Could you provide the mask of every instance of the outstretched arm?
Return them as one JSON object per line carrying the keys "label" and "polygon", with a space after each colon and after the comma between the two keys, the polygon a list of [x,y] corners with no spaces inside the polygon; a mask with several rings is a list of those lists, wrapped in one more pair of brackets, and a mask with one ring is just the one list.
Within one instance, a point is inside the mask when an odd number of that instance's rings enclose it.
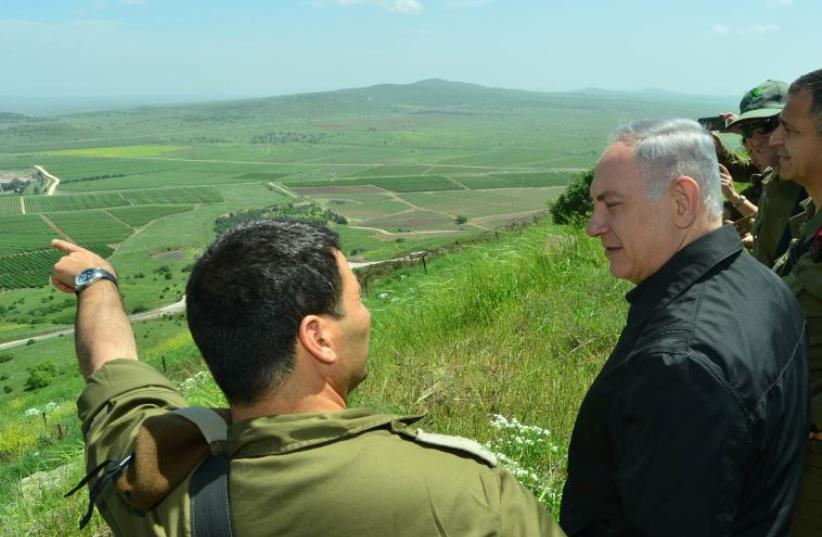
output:
{"label": "outstretched arm", "polygon": [[[78,301],[75,325],[75,337],[76,351],[81,372],[86,379],[107,362],[116,358],[137,359],[137,351],[134,336],[124,308],[118,288],[113,282],[104,279],[96,282],[82,290],[77,296]],[[54,240],[51,245],[65,255],[53,267],[52,282],[60,291],[73,294],[75,277],[84,270],[91,268],[103,268],[114,274],[114,269],[107,261],[90,251],[66,241]]]}

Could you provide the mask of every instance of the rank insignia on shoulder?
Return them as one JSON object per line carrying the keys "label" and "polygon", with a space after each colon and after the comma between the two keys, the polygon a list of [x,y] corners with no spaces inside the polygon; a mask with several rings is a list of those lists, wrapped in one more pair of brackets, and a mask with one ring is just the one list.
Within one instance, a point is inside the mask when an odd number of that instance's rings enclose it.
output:
{"label": "rank insignia on shoulder", "polygon": [[449,449],[466,453],[486,463],[492,467],[496,467],[498,463],[497,457],[488,449],[481,444],[473,440],[467,438],[434,433],[429,433],[418,428],[413,438],[420,443],[432,446]]}

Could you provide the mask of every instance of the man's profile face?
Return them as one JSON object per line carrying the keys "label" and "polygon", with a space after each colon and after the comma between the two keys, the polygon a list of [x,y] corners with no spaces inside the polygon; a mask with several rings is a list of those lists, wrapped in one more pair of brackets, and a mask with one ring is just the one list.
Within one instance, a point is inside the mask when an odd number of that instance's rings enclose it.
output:
{"label": "man's profile face", "polygon": [[822,137],[817,133],[815,121],[810,112],[812,101],[811,94],[805,90],[790,96],[781,115],[781,124],[771,136],[770,142],[775,148],[779,156],[780,172],[781,176],[806,186],[813,181],[822,181]]}
{"label": "man's profile face", "polygon": [[750,156],[753,163],[761,173],[767,168],[777,166],[779,158],[776,149],[770,143],[770,136],[773,131],[769,129],[768,121],[770,118],[752,121],[747,127],[751,134],[743,139],[743,145]]}
{"label": "man's profile face", "polygon": [[658,200],[649,199],[647,192],[647,185],[634,160],[634,149],[619,141],[608,148],[598,164],[590,191],[595,206],[585,233],[592,237],[599,237],[609,261],[612,275],[638,284],[659,270],[676,252],[676,229],[671,218],[672,205],[667,192]]}
{"label": "man's profile face", "polygon": [[342,355],[343,366],[348,392],[352,389],[367,377],[368,367],[367,360],[368,356],[370,323],[370,313],[361,300],[361,291],[359,283],[343,254],[335,250],[335,255],[342,282],[342,289],[339,308],[344,315],[336,321],[342,337],[339,351]]}

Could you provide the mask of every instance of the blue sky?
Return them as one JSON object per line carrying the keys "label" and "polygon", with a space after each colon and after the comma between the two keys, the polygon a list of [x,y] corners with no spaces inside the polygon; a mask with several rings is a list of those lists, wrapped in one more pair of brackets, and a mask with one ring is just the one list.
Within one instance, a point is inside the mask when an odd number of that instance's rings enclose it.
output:
{"label": "blue sky", "polygon": [[0,0],[0,96],[77,97],[81,96],[215,98],[262,96],[365,86],[378,83],[404,83],[435,77],[493,86],[544,91],[554,91],[596,87],[619,90],[661,89],[687,93],[738,96],[767,77],[790,81],[803,73],[822,67],[822,3],[817,0],[693,0],[689,2],[642,0],[305,0]]}

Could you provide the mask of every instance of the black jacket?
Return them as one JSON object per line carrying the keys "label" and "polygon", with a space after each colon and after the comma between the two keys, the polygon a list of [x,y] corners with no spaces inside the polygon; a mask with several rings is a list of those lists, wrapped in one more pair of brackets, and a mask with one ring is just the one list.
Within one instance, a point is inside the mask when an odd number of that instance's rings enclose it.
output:
{"label": "black jacket", "polygon": [[659,271],[631,291],[626,297],[631,304],[626,325],[615,349],[583,400],[570,444],[568,476],[561,506],[561,525],[569,536],[694,537],[722,536],[773,537],[790,535],[791,513],[797,497],[808,434],[808,374],[805,320],[793,295],[778,277],[745,253],[733,227],[725,226],[698,239],[676,254]]}

